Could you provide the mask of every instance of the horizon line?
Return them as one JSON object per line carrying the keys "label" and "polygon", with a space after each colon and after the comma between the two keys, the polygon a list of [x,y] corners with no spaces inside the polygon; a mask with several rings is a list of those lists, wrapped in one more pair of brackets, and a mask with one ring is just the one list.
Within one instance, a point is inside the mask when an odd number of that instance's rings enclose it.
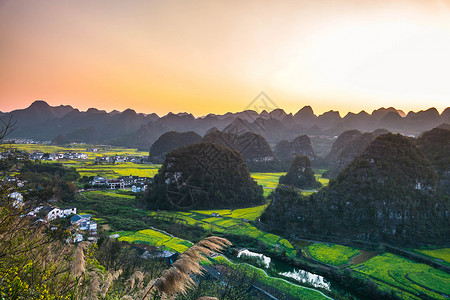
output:
{"label": "horizon line", "polygon": [[[80,112],[86,112],[90,109],[95,109],[99,111],[104,111],[109,114],[115,111],[121,113],[127,110],[131,110],[138,114],[142,114],[147,115],[156,114],[160,118],[168,115],[171,113],[176,115],[181,114],[191,114],[195,119],[203,118],[209,115],[223,116],[229,113],[233,114],[240,113],[246,111],[253,111],[260,115],[264,111],[270,113],[276,110],[283,110],[287,115],[292,114],[293,116],[302,109],[306,107],[310,107],[314,115],[319,116],[329,112],[338,112],[341,118],[343,118],[349,114],[354,114],[356,115],[364,112],[371,115],[376,111],[382,109],[388,109],[392,108],[399,112],[399,116],[405,117],[410,112],[416,113],[429,110],[434,108],[440,116],[445,110],[450,109],[450,105],[440,111],[435,106],[427,107],[429,108],[413,111],[415,110],[410,110],[406,111],[401,109],[398,109],[393,106],[386,107],[384,106],[379,107],[371,112],[365,109],[360,110],[359,112],[347,111],[345,115],[341,115],[341,111],[332,109],[322,112],[324,113],[317,114],[314,110],[313,105],[305,105],[300,108],[295,112],[289,112],[280,107],[276,107],[271,110],[263,109],[259,111],[249,108],[248,106],[241,110],[235,111],[229,111],[221,113],[209,113],[205,115],[200,115],[196,116],[193,112],[181,111],[177,112],[169,111],[164,114],[159,114],[155,112],[140,112],[130,107],[125,109],[121,111],[117,109],[108,110],[95,107],[90,107],[84,110],[76,107],[70,104],[61,104],[53,106],[45,100],[41,99],[36,99],[31,102],[27,107],[22,108],[18,108],[8,111],[0,111],[0,113],[7,114],[17,110],[24,110],[28,108],[32,105],[37,102],[43,102],[51,107],[68,106],[73,107],[71,108]],[[401,111],[405,116],[402,116]]]}

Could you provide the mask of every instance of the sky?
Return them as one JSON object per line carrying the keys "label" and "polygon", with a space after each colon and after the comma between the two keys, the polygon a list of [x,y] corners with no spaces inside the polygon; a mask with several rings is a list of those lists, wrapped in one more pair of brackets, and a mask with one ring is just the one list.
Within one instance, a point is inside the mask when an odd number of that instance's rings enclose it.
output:
{"label": "sky", "polygon": [[440,112],[450,104],[450,0],[318,0],[312,1],[222,0],[187,1],[181,0],[65,0],[0,0],[0,112],[29,106],[34,100],[41,99],[52,105],[71,105],[82,110],[94,107],[109,111],[131,109],[146,113],[190,112],[197,116],[209,114],[242,111],[263,91],[270,97],[275,106],[294,113],[306,105],[311,105],[317,114],[330,110],[339,110],[343,116],[347,112],[371,111],[380,107],[393,106],[406,112],[436,107]]}

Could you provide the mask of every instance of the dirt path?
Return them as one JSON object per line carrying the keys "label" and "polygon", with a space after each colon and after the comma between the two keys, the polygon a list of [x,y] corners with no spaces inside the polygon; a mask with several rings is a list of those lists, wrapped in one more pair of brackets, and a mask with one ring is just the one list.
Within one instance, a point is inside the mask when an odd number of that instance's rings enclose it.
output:
{"label": "dirt path", "polygon": [[358,250],[361,252],[357,255],[353,256],[350,260],[350,265],[355,265],[360,264],[365,262],[371,258],[377,255],[377,253],[363,250]]}

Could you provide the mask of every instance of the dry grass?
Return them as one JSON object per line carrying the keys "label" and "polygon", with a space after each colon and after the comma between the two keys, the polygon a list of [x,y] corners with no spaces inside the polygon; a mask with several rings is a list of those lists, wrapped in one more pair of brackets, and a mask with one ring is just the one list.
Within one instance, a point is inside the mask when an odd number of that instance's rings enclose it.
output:
{"label": "dry grass", "polygon": [[169,296],[180,294],[184,295],[187,294],[188,290],[195,285],[195,282],[191,276],[203,274],[204,268],[199,264],[203,261],[207,261],[208,259],[213,253],[220,252],[232,243],[226,239],[214,236],[211,236],[199,242],[180,255],[177,260],[173,263],[169,269],[164,270],[160,277],[154,281],[143,297],[144,300],[149,295],[153,288],[155,288],[164,295]]}
{"label": "dry grass", "polygon": [[78,277],[80,277],[86,271],[85,266],[86,262],[84,258],[84,252],[90,244],[87,242],[81,242],[81,244],[80,242],[75,250],[74,258],[74,262],[72,268],[72,272],[73,276]]}

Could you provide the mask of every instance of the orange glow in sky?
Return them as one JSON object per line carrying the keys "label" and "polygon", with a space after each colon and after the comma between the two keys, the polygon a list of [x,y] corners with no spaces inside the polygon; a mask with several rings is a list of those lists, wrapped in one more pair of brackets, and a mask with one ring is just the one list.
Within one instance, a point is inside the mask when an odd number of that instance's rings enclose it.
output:
{"label": "orange glow in sky", "polygon": [[279,107],[294,113],[306,105],[311,105],[317,114],[333,109],[344,113],[393,106],[404,111],[425,109],[434,106],[441,112],[450,102],[450,0],[320,0],[314,1],[222,0],[193,1],[173,0],[155,1],[133,0],[121,1],[99,0],[54,1],[0,0],[0,112],[26,107],[36,99],[42,99],[53,105],[68,104],[83,110],[92,107],[109,110],[131,108],[139,112],[165,114],[169,112],[191,112],[196,116],[242,110],[262,91],[266,92]]}

